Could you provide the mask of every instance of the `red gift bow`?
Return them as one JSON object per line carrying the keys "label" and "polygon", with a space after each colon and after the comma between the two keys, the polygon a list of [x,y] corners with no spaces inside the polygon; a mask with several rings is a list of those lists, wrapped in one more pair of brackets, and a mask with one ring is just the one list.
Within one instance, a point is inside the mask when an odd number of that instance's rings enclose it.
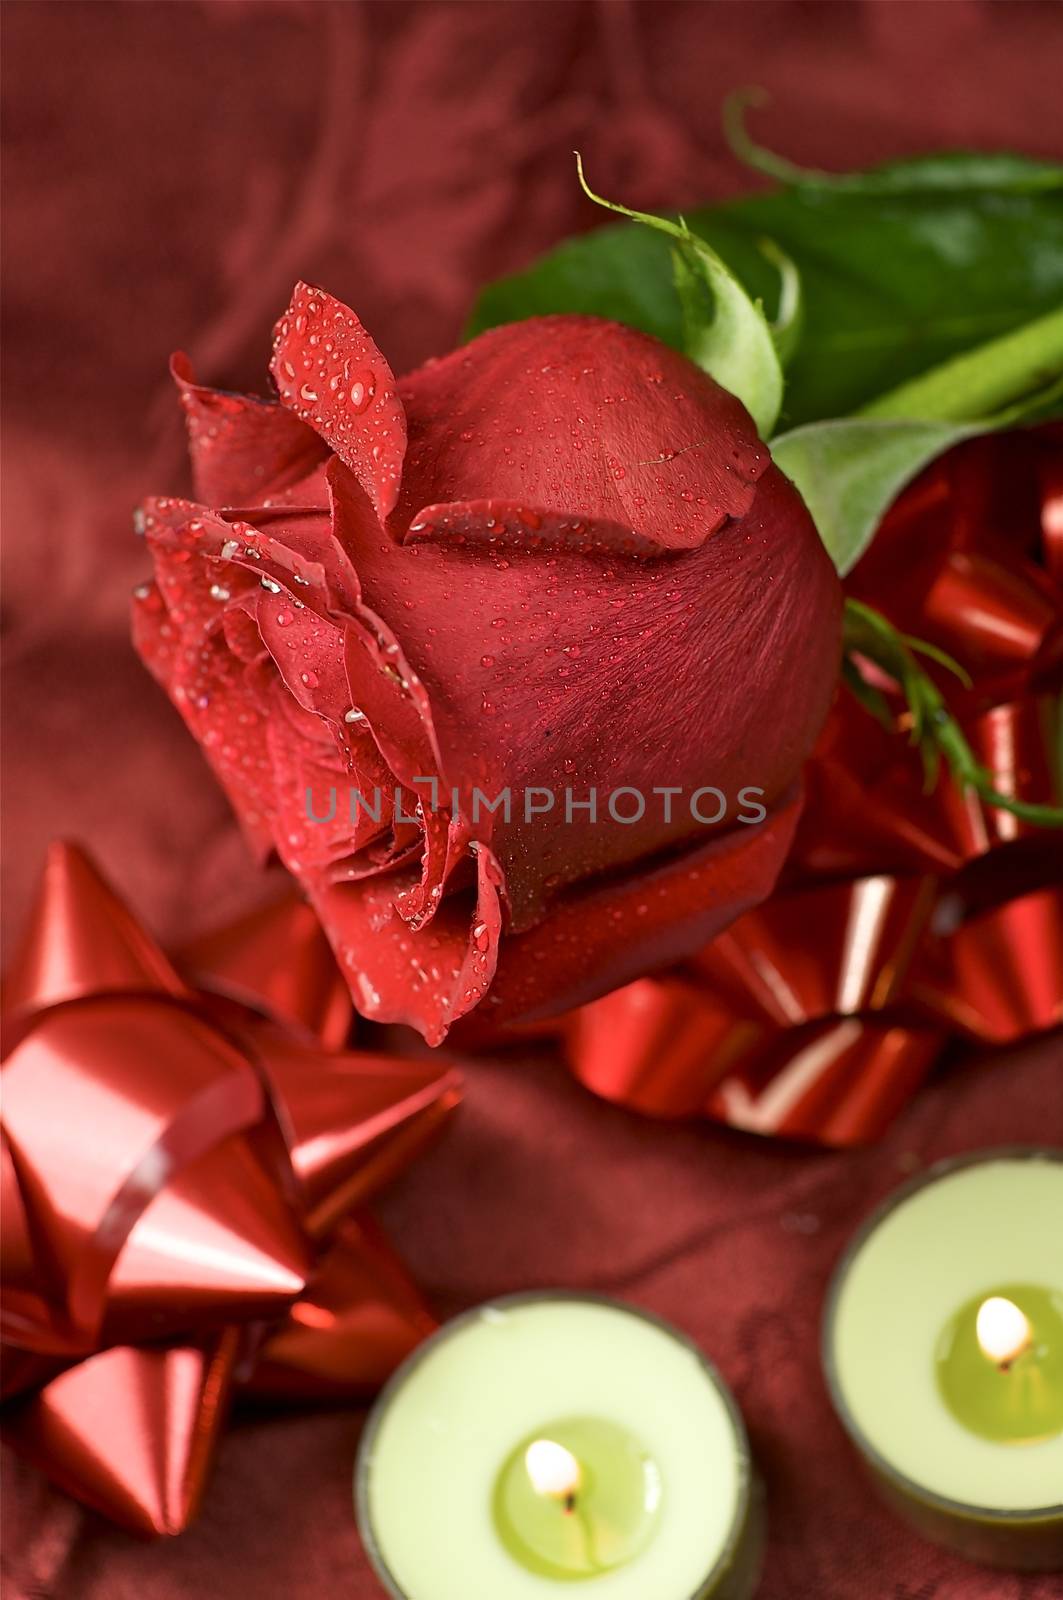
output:
{"label": "red gift bow", "polygon": [[453,1070],[361,1052],[334,1053],[351,1020],[346,990],[309,908],[291,899],[192,946],[174,966],[78,850],[62,843],[51,849],[34,918],[5,985],[3,1229],[5,1394],[13,1394],[7,1436],[61,1487],[134,1531],[179,1533],[196,1513],[232,1390],[294,1399],[371,1393],[434,1324],[411,1281],[371,1219],[350,1213],[409,1163],[459,1101],[459,1079]]}
{"label": "red gift bow", "polygon": [[[927,795],[919,755],[841,691],[807,771],[805,808],[783,881],[771,899],[743,917],[681,970],[636,982],[575,1013],[564,1025],[565,1047],[575,1074],[596,1093],[646,1112],[668,1116],[702,1113],[742,1129],[844,1146],[875,1139],[915,1091],[952,1035],[998,1045],[1063,1022],[1063,901],[1060,838],[961,791],[948,775]],[[966,691],[944,678],[969,742],[1002,793],[1047,804],[1059,792],[1052,751],[1063,634],[1063,428],[1055,425],[1031,433],[979,440],[938,461],[896,504],[848,584],[849,592],[882,610],[896,626],[953,654],[973,681]]]}

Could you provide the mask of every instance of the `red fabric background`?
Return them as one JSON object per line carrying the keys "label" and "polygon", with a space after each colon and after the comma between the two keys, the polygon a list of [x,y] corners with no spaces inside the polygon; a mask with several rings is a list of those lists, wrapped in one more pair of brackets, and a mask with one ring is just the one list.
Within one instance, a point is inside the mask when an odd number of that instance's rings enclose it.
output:
{"label": "red fabric background", "polygon": [[[775,93],[756,130],[799,161],[844,166],[942,145],[1009,146],[1059,156],[1063,15],[1055,4],[880,0],[875,3],[519,0],[473,4],[303,4],[293,0],[6,4],[5,773],[5,924],[9,940],[21,922],[46,841],[60,832],[82,838],[163,936],[183,937],[264,893],[197,751],[127,645],[127,591],[147,570],[128,515],[140,495],[184,485],[182,430],[164,364],[180,343],[211,382],[262,387],[270,325],[298,275],[320,280],[354,305],[399,370],[454,341],[476,284],[594,218],[575,190],[570,152],[578,144],[600,189],[645,206],[679,205],[748,185],[718,136],[718,103],[728,89],[754,80]],[[986,1143],[1063,1137],[1063,1079],[1058,1038],[986,1062],[956,1061],[877,1150],[844,1156],[813,1154],[707,1129],[651,1125],[591,1100],[550,1059],[473,1066],[459,1126],[382,1208],[399,1242],[442,1313],[511,1289],[555,1283],[614,1291],[677,1321],[711,1352],[739,1393],[769,1490],[771,1541],[762,1600],[1048,1600],[1055,1581],[976,1572],[912,1538],[876,1506],[827,1407],[815,1354],[821,1298],[830,1267],[859,1216],[915,1162]],[[346,1596],[370,1600],[377,1592],[356,1545],[348,1487],[359,1416],[323,1413],[241,1421],[226,1439],[206,1514],[179,1542],[142,1547],[71,1505],[7,1462],[6,1595],[68,1600]]]}

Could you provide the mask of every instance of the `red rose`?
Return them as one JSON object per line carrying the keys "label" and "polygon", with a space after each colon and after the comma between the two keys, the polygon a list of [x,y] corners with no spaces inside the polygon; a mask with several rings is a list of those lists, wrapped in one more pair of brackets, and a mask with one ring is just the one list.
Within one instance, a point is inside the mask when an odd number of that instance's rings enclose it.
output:
{"label": "red rose", "polygon": [[[260,851],[276,850],[313,900],[364,1014],[414,1024],[433,1042],[481,1000],[491,1021],[557,1012],[693,950],[770,890],[796,822],[798,770],[820,727],[836,677],[840,636],[840,587],[807,512],[760,442],[742,405],[677,353],[630,329],[584,317],[547,317],[499,329],[398,382],[354,314],[325,293],[301,284],[276,332],[273,368],[280,404],[198,387],[183,357],[173,364],[187,414],[198,503],[158,498],[141,511],[157,578],[135,603],[136,648],[184,715]],[[598,817],[578,806],[595,791]]]}

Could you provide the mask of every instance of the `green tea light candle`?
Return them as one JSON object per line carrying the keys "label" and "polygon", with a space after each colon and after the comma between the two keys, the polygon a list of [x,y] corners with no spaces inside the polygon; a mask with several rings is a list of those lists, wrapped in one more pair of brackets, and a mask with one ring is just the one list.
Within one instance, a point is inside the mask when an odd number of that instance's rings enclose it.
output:
{"label": "green tea light candle", "polygon": [[869,1464],[886,1498],[928,1537],[986,1564],[1029,1570],[1063,1570],[1063,1151],[1008,1150],[986,1152],[939,1164],[891,1197],[863,1228],[840,1263],[829,1298],[823,1335],[827,1382],[841,1420]]}
{"label": "green tea light candle", "polygon": [[558,1293],[507,1297],[457,1318],[415,1353],[383,1392],[366,1426],[356,1470],[356,1504],[363,1543],[387,1593],[399,1600],[542,1600],[585,1593],[590,1600],[746,1600],[754,1589],[761,1545],[760,1508],[744,1427],[731,1395],[700,1351],[674,1329],[616,1301]]}

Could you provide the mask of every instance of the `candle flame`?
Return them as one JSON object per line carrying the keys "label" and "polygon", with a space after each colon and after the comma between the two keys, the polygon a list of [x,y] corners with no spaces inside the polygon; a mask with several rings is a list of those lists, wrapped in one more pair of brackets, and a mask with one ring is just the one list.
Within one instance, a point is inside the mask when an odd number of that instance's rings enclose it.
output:
{"label": "candle flame", "polygon": [[564,1500],[574,1495],[580,1487],[581,1473],[579,1462],[571,1452],[557,1442],[546,1439],[539,1439],[530,1444],[525,1453],[525,1466],[534,1489],[538,1494]]}
{"label": "candle flame", "polygon": [[990,1296],[979,1307],[976,1320],[976,1336],[983,1353],[996,1364],[1005,1366],[1016,1359],[1032,1342],[1032,1329],[1029,1321],[1021,1309],[1010,1300],[1001,1296]]}

